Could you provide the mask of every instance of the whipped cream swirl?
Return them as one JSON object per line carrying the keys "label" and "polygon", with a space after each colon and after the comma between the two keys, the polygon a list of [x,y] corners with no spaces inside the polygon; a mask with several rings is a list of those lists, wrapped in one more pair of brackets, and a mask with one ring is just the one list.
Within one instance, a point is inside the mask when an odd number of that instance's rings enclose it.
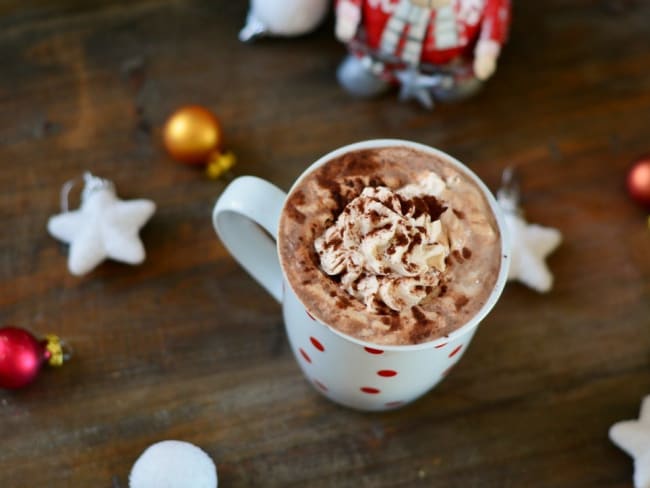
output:
{"label": "whipped cream swirl", "polygon": [[315,240],[315,249],[319,256],[322,270],[330,276],[340,276],[341,285],[348,293],[361,301],[372,311],[379,311],[384,305],[397,312],[415,306],[422,300],[439,284],[441,275],[445,270],[445,259],[450,253],[449,239],[438,217],[447,210],[436,197],[445,189],[445,182],[434,173],[429,173],[417,185],[409,185],[397,191],[381,186],[364,188],[360,195],[349,202],[334,224],[327,228],[323,234]]}

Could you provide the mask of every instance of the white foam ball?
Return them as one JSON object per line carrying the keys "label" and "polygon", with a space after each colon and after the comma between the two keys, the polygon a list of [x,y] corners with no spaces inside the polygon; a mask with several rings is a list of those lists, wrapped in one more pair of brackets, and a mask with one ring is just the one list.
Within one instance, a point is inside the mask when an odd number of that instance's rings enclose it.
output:
{"label": "white foam ball", "polygon": [[142,453],[133,466],[129,478],[129,488],[216,488],[218,484],[216,466],[210,457],[202,450],[191,443],[173,440],[168,440],[153,444]]}

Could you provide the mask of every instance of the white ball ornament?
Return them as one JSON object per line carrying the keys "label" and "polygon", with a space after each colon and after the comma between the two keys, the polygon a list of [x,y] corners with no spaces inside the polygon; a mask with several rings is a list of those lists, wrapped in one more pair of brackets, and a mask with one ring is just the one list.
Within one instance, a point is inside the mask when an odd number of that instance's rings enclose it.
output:
{"label": "white ball ornament", "polygon": [[188,442],[173,440],[166,440],[151,445],[142,453],[133,466],[129,478],[129,488],[216,488],[218,484],[217,470],[213,461],[203,450]]}
{"label": "white ball ornament", "polygon": [[267,35],[289,37],[305,34],[314,29],[324,18],[328,10],[329,0],[251,0],[250,8],[245,27],[240,31],[239,38],[243,41],[249,41],[261,36]]}

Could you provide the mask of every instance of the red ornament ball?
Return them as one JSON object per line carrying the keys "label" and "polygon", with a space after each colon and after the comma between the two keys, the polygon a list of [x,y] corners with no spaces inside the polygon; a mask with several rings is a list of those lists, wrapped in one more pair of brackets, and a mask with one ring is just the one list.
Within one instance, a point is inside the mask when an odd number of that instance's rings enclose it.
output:
{"label": "red ornament ball", "polygon": [[635,201],[645,207],[650,209],[650,154],[636,161],[628,173],[627,178],[627,188],[630,195]]}
{"label": "red ornament ball", "polygon": [[34,381],[44,363],[48,363],[53,366],[58,366],[64,361],[64,354],[59,339],[55,336],[49,336],[44,340],[40,341],[27,331],[16,327],[7,326],[0,328],[0,388],[11,389],[19,389]]}

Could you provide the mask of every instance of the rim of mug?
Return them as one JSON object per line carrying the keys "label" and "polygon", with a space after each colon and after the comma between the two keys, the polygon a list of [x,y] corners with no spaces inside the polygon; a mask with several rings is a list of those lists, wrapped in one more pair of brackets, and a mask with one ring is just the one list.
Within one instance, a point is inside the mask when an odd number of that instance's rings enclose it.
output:
{"label": "rim of mug", "polygon": [[[395,147],[406,147],[419,150],[440,157],[465,174],[473,181],[482,192],[488,203],[495,219],[501,238],[501,258],[499,271],[497,278],[488,298],[481,308],[464,324],[450,333],[436,339],[422,343],[401,345],[387,344],[379,344],[363,340],[342,332],[333,326],[318,320],[317,321],[339,336],[363,347],[378,349],[385,351],[412,351],[432,348],[450,342],[476,328],[496,304],[504,288],[507,281],[511,257],[510,240],[503,213],[494,196],[481,179],[467,166],[457,159],[441,150],[424,144],[402,139],[384,138],[382,139],[371,139],[345,145],[322,156],[305,169],[292,185],[287,194],[287,198],[307,175],[317,168],[329,161],[346,153],[361,149]],[[310,311],[286,277],[286,273],[279,255],[279,246],[277,246],[283,280],[306,310]]]}

